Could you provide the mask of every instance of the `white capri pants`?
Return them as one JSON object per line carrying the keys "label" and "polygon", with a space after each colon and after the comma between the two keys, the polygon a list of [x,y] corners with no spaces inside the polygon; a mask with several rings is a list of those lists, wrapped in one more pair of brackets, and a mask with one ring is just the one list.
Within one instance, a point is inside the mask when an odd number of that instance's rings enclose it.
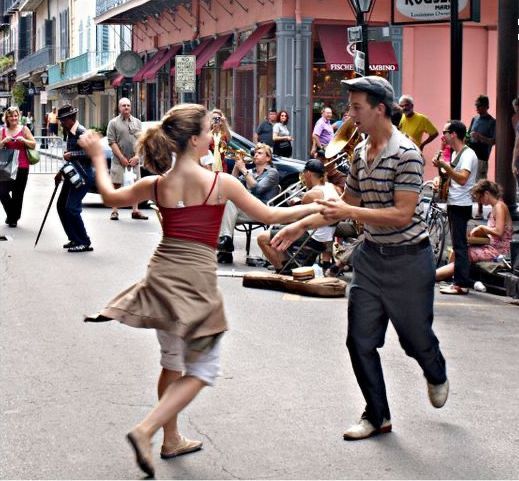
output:
{"label": "white capri pants", "polygon": [[160,363],[163,368],[173,371],[184,372],[184,375],[192,376],[199,379],[209,386],[213,386],[216,379],[220,371],[220,339],[217,340],[209,351],[203,352],[197,357],[195,361],[186,361],[186,343],[182,338],[167,331],[157,329],[156,331],[161,351],[161,358]]}

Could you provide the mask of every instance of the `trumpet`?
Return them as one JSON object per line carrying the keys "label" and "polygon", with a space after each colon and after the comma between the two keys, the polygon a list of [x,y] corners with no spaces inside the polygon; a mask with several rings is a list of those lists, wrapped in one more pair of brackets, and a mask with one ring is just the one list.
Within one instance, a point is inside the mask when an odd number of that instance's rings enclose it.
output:
{"label": "trumpet", "polygon": [[248,154],[245,150],[241,149],[236,149],[229,146],[227,146],[225,150],[225,155],[224,153],[225,158],[227,158],[235,160],[240,159],[244,161],[245,163],[249,163],[253,161],[253,159],[250,154]]}

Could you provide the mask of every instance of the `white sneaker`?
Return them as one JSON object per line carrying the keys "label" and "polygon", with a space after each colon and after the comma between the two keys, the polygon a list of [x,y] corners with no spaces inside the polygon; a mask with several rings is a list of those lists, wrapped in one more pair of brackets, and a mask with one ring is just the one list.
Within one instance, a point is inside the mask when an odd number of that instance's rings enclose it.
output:
{"label": "white sneaker", "polygon": [[382,424],[379,428],[375,428],[370,421],[364,418],[361,418],[358,423],[350,427],[343,435],[344,440],[359,440],[368,438],[378,434],[391,432],[392,428],[391,421],[384,418]]}
{"label": "white sneaker", "polygon": [[482,282],[478,281],[477,280],[474,284],[473,288],[475,291],[482,292],[486,292],[487,290],[485,286]]}
{"label": "white sneaker", "polygon": [[439,408],[443,407],[447,400],[449,391],[449,382],[447,379],[443,384],[435,385],[428,383],[427,382],[429,400],[434,407]]}

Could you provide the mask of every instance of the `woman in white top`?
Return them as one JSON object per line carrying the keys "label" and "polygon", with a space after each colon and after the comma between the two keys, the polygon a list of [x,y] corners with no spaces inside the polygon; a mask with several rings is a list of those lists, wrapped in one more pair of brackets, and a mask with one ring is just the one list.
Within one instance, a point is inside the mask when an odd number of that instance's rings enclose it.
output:
{"label": "woman in white top", "polygon": [[281,110],[278,115],[278,121],[273,127],[273,136],[274,146],[273,148],[274,154],[286,157],[292,157],[292,145],[291,143],[294,139],[290,134],[289,130],[287,126],[289,119],[288,111]]}

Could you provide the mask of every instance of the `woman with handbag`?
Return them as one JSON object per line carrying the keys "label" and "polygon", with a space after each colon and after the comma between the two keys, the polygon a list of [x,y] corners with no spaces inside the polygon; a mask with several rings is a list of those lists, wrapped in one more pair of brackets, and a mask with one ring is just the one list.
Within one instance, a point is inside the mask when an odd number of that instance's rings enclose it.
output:
{"label": "woman with handbag", "polygon": [[21,215],[24,194],[28,178],[30,164],[27,152],[27,149],[34,149],[36,145],[35,139],[27,126],[20,125],[21,114],[17,106],[6,108],[3,119],[5,125],[1,130],[0,148],[5,149],[18,150],[18,170],[15,180],[0,182],[0,200],[3,206],[7,216],[5,222],[10,227],[15,228]]}
{"label": "woman with handbag", "polygon": [[287,126],[289,119],[289,115],[287,111],[281,110],[278,115],[278,121],[273,127],[273,136],[274,146],[273,148],[274,154],[279,155],[285,157],[292,157],[292,142],[294,139],[290,134],[289,130]]}
{"label": "woman with handbag", "polygon": [[[162,355],[161,362],[163,369],[159,379],[158,391],[160,400],[147,416],[128,433],[127,438],[134,450],[139,467],[151,477],[154,473],[151,439],[161,427],[165,434],[160,457],[166,459],[201,448],[201,442],[193,441],[184,449],[185,443],[176,430],[177,415],[190,403],[205,386],[213,384],[219,371],[220,338],[227,328],[222,295],[218,288],[216,250],[219,232],[226,201],[232,201],[251,217],[267,224],[291,222],[320,209],[317,204],[288,207],[268,207],[255,197],[232,175],[209,171],[200,165],[199,158],[207,153],[211,139],[210,115],[202,105],[180,103],[168,111],[159,125],[147,129],[139,139],[137,151],[144,159],[145,167],[158,175],[144,177],[131,186],[115,190],[107,172],[106,163],[99,137],[92,133],[83,134],[80,144],[93,160],[98,189],[106,205],[123,206],[153,198],[162,215],[163,237],[148,265],[145,279],[119,293],[97,317],[84,320],[101,322],[115,319],[130,326],[156,329]],[[171,374],[176,371],[184,371],[184,375],[177,379]],[[177,154],[172,166],[172,153]]]}

